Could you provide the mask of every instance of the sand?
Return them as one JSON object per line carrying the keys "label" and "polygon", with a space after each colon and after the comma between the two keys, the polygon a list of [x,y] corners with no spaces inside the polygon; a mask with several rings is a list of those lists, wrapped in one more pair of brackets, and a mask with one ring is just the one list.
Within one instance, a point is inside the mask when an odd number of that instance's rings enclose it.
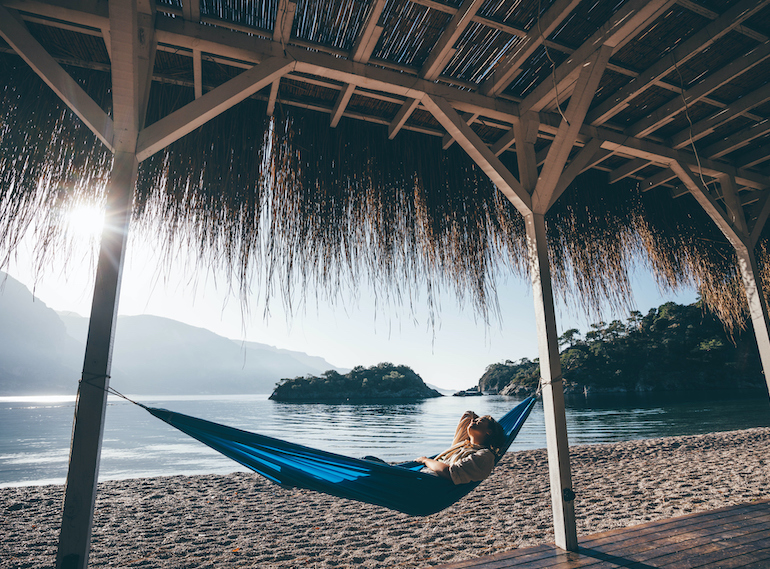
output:
{"label": "sand", "polygon": [[[411,517],[377,507],[300,490],[285,490],[253,474],[160,477],[100,483],[96,507],[90,566],[182,568],[243,567],[276,568],[378,567],[401,568],[426,567],[553,541],[546,451],[542,449],[508,454],[487,481],[462,501],[442,512],[426,518]],[[572,447],[571,452],[579,536],[614,528],[770,498],[770,427],[741,431]],[[0,488],[0,566],[19,568],[40,568],[53,566],[59,528],[63,487],[51,486]]]}

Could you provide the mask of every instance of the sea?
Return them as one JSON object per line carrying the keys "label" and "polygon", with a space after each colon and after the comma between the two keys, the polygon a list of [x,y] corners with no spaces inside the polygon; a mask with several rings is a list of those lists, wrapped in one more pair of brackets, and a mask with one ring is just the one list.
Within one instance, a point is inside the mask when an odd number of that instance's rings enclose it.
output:
{"label": "sea", "polygon": [[[354,404],[285,403],[268,400],[268,395],[147,396],[128,395],[146,406],[163,408],[348,456],[377,456],[388,462],[404,461],[442,451],[451,442],[458,419],[466,409],[499,418],[521,400],[504,396],[444,397],[414,402]],[[770,426],[770,400],[765,391],[753,393],[650,394],[626,394],[567,398],[566,410],[569,445],[593,444],[679,435],[687,435]],[[236,472],[244,468],[159,420],[140,407],[122,399],[109,396],[98,479],[106,480],[161,476]],[[0,487],[65,483],[75,403],[74,396],[33,396],[27,397],[0,397]],[[539,401],[509,452],[546,447],[542,405]]]}

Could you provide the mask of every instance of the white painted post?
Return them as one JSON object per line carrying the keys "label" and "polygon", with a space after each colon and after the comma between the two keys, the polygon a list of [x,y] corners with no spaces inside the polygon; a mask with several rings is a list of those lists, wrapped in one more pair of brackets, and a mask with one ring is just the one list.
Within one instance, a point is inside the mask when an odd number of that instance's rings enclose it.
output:
{"label": "white painted post", "polygon": [[770,321],[767,304],[760,284],[755,276],[760,275],[753,252],[749,246],[735,246],[738,264],[742,277],[755,336],[765,377],[767,389],[770,395]]}
{"label": "white painted post", "polygon": [[88,561],[105,411],[111,366],[112,350],[125,248],[131,213],[131,206],[138,165],[135,153],[117,152],[114,156],[95,284],[82,378],[78,390],[66,487],[56,565],[57,569],[86,569]]}
{"label": "white painted post", "polygon": [[548,456],[552,506],[554,520],[555,542],[558,547],[570,551],[576,551],[578,547],[570,466],[563,388],[554,304],[547,247],[544,214],[533,213],[525,216],[528,247],[538,337],[542,392]]}

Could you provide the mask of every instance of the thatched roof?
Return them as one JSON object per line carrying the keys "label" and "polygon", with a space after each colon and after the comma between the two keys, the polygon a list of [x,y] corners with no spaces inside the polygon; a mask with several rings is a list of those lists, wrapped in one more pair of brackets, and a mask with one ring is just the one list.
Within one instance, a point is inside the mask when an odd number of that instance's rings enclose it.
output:
{"label": "thatched roof", "polygon": [[[629,273],[635,262],[647,263],[665,288],[695,283],[707,304],[732,326],[744,321],[746,307],[731,245],[668,166],[672,159],[691,167],[719,205],[723,203],[722,175],[733,178],[766,281],[770,274],[765,223],[770,185],[770,88],[770,1],[746,1],[488,0],[484,2],[421,0],[359,0],[250,2],[159,0],[149,7],[157,43],[146,125],[152,125],[258,63],[274,56],[292,61],[293,68],[267,87],[141,162],[134,204],[134,223],[161,235],[170,251],[183,244],[226,271],[246,290],[255,271],[262,268],[290,299],[293,284],[304,290],[314,285],[333,295],[349,284],[367,279],[381,295],[410,295],[417,290],[451,288],[484,313],[495,306],[495,282],[501,271],[527,275],[526,239],[521,214],[430,111],[413,93],[426,93],[446,99],[514,176],[519,177],[513,128],[523,110],[539,113],[536,154],[542,166],[570,102],[587,47],[599,37],[613,49],[567,163],[580,172],[546,215],[556,291],[589,310],[606,301],[622,303],[630,290]],[[0,41],[0,247],[7,254],[28,226],[36,223],[44,247],[58,239],[57,212],[80,200],[103,200],[112,154],[5,42]],[[66,70],[107,114],[111,112],[111,58],[104,35],[110,24],[105,1],[63,8],[56,3],[5,0],[0,4],[16,9],[30,35]],[[636,25],[609,38],[602,32],[638,17]]]}

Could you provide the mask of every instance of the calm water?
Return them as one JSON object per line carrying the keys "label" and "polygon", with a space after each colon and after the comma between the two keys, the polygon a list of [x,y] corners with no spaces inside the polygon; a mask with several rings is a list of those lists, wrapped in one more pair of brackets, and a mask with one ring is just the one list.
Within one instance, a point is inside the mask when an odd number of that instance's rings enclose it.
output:
{"label": "calm water", "polygon": [[[286,404],[269,401],[266,395],[208,397],[133,397],[149,406],[161,407],[349,456],[376,455],[388,461],[399,461],[440,452],[451,441],[458,418],[466,408],[499,417],[519,401],[499,396],[467,398],[445,397],[417,403],[368,405]],[[696,401],[682,402],[676,397],[624,396],[567,400],[567,419],[570,444],[586,444],[770,426],[770,402],[765,392],[750,396],[705,396]],[[100,480],[179,474],[229,473],[243,468],[158,420],[144,410],[121,399],[109,399],[100,472]],[[64,483],[74,410],[74,397],[13,398],[0,396],[0,486]],[[539,402],[510,451],[540,448],[546,446],[542,407]]]}

